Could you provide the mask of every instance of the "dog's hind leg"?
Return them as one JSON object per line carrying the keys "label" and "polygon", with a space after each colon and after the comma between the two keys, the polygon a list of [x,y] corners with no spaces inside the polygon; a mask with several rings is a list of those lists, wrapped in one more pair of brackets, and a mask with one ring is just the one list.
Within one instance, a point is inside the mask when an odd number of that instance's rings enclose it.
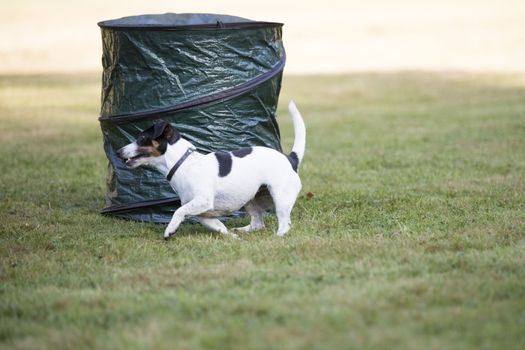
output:
{"label": "dog's hind leg", "polygon": [[290,220],[291,211],[293,207],[293,203],[290,204],[292,205],[284,205],[280,204],[278,207],[276,204],[276,213],[278,220],[278,226],[277,235],[280,236],[284,236],[289,230],[291,226],[291,218]]}
{"label": "dog's hind leg", "polygon": [[234,230],[242,232],[249,232],[259,230],[264,228],[265,226],[263,218],[265,210],[266,209],[264,205],[260,205],[264,203],[261,203],[255,198],[244,205],[244,208],[251,218],[251,221],[249,225],[242,227],[234,228]]}
{"label": "dog's hind leg", "polygon": [[282,188],[270,187],[270,192],[274,200],[275,207],[276,213],[278,220],[278,225],[277,236],[284,236],[289,230],[291,225],[291,221],[290,216],[294,205],[301,188],[301,183],[298,177]]}

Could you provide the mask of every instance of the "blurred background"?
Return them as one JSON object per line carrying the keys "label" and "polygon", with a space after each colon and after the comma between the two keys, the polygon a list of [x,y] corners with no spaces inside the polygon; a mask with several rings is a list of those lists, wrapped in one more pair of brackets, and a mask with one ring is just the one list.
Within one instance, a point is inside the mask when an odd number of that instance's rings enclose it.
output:
{"label": "blurred background", "polygon": [[228,14],[264,21],[284,22],[284,41],[288,54],[286,73],[297,74],[403,70],[525,71],[525,0],[398,0],[394,1],[376,0],[328,0],[320,2],[266,0],[259,2],[235,0],[206,0],[184,1],[154,0],[93,0],[89,1],[53,0],[24,0],[12,1],[2,0],[0,7],[2,38],[0,45],[0,74],[76,72],[95,72],[101,70],[101,45],[99,29],[95,23],[103,20],[138,14],[173,12],[204,12]]}
{"label": "blurred background", "polygon": [[[260,0],[0,0],[0,349],[272,349],[278,343],[280,349],[510,349],[523,350],[525,342],[525,18],[525,0],[342,0],[308,1]],[[288,56],[277,115],[284,151],[292,148],[294,130],[285,106],[293,98],[302,112],[308,128],[307,154],[300,170],[304,187],[293,212],[294,229],[284,240],[275,235],[276,217],[268,215],[267,229],[233,242],[210,234],[198,225],[183,225],[177,238],[165,244],[161,237],[164,227],[102,217],[108,169],[98,117],[101,103],[101,34],[96,22],[135,14],[201,12],[228,14],[256,20],[284,22],[283,37]],[[241,226],[242,219],[227,227]]]}

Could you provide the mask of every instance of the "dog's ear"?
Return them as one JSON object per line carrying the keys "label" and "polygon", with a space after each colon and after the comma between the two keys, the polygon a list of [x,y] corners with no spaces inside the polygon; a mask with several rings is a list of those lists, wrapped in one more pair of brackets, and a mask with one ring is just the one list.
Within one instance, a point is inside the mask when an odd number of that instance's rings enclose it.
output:
{"label": "dog's ear", "polygon": [[152,138],[155,139],[157,139],[163,135],[165,130],[169,125],[168,123],[163,121],[164,122],[161,122],[154,124],[154,130]]}
{"label": "dog's ear", "polygon": [[154,125],[154,131],[153,140],[158,139],[162,137],[168,141],[171,144],[175,143],[180,137],[180,135],[169,123],[165,122],[161,122]]}

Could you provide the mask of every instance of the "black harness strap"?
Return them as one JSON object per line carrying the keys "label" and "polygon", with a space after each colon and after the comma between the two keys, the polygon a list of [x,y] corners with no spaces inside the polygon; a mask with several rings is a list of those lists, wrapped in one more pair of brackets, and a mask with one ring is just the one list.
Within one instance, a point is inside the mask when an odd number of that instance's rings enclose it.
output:
{"label": "black harness strap", "polygon": [[190,154],[194,152],[194,149],[190,148],[188,148],[188,149],[184,154],[175,164],[170,170],[167,176],[166,177],[168,181],[170,181],[177,170],[187,158]]}

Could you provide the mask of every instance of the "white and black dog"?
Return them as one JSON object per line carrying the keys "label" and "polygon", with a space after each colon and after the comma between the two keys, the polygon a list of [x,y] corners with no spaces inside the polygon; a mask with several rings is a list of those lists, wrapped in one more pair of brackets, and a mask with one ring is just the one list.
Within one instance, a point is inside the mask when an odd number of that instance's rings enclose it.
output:
{"label": "white and black dog", "polygon": [[266,210],[272,206],[272,198],[278,220],[278,228],[277,235],[282,236],[291,228],[290,214],[302,186],[297,172],[305,151],[306,128],[300,114],[292,100],[288,107],[293,121],[295,136],[293,148],[289,155],[285,155],[273,149],[259,146],[240,149],[232,152],[217,152],[206,154],[198,153],[190,142],[182,138],[175,128],[166,122],[158,123],[140,133],[136,141],[121,148],[118,152],[119,157],[124,160],[127,167],[152,166],[164,175],[180,198],[182,204],[175,212],[164,233],[165,240],[175,232],[186,216],[195,216],[199,222],[212,231],[233,235],[217,217],[231,213],[243,207],[251,217],[251,223],[247,226],[235,229],[242,232],[248,232],[264,228],[263,216]]}

